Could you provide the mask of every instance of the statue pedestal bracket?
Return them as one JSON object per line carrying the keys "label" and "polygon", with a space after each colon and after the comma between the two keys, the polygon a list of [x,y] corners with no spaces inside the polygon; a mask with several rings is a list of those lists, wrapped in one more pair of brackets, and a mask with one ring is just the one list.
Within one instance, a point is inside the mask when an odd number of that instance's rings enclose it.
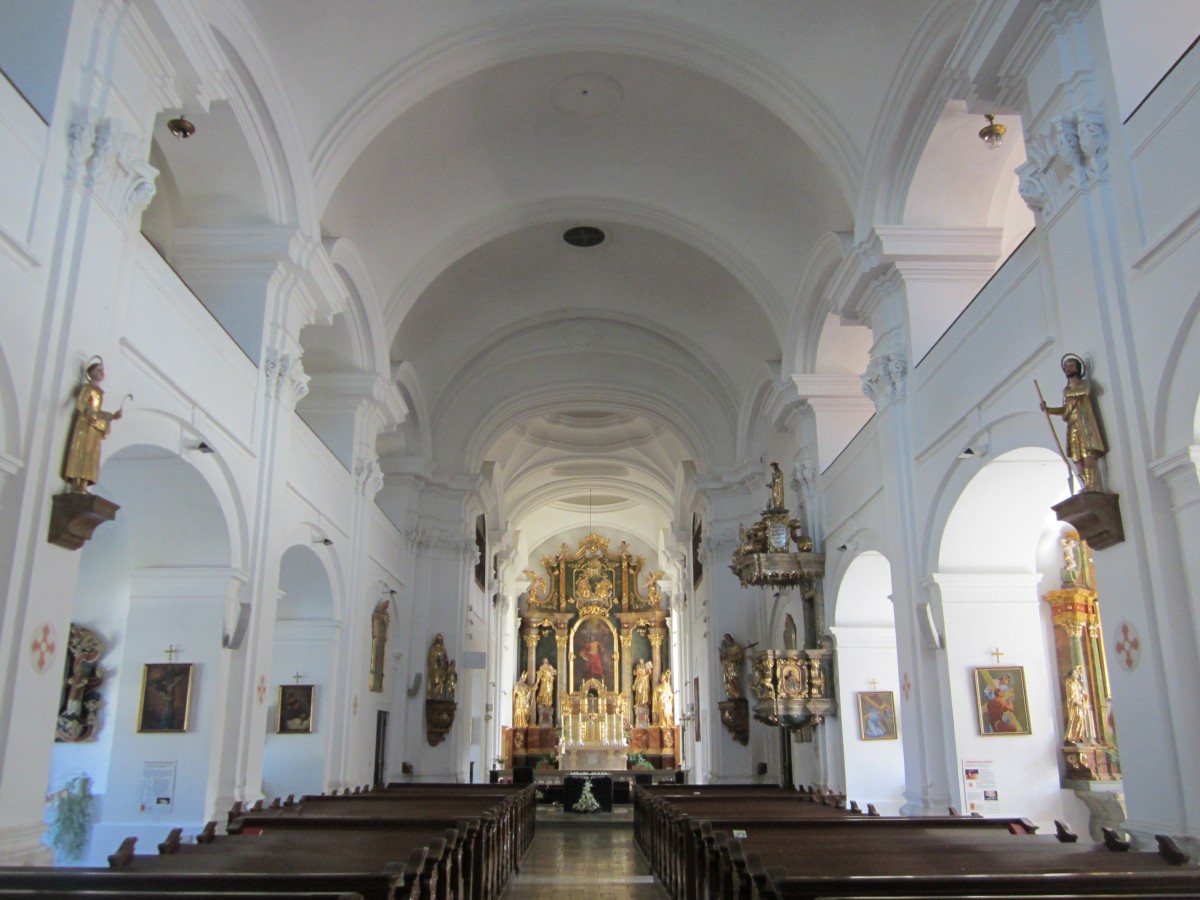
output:
{"label": "statue pedestal bracket", "polygon": [[97,527],[105,522],[113,520],[120,506],[101,497],[88,493],[68,492],[53,496],[48,542],[69,550],[78,550],[90,538]]}

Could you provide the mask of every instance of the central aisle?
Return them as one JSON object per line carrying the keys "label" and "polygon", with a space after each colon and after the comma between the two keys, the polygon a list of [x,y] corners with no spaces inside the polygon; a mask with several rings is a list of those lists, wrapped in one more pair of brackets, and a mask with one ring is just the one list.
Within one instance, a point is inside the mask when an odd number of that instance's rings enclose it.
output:
{"label": "central aisle", "polygon": [[501,896],[501,900],[534,900],[538,898],[611,898],[633,898],[637,900],[667,900],[667,894],[650,873],[647,864],[633,844],[632,807],[619,807],[613,813],[575,814],[545,807],[538,807],[536,836],[521,864],[520,872],[512,878]]}

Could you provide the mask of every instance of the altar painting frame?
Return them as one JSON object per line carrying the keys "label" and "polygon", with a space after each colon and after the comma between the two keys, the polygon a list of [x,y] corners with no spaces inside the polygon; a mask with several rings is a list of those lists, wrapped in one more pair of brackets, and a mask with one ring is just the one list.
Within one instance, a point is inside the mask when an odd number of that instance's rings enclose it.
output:
{"label": "altar painting frame", "polygon": [[600,678],[608,691],[616,691],[618,687],[616,677],[620,664],[619,642],[615,626],[608,618],[594,615],[579,618],[571,628],[569,645],[571,649],[569,661],[571,692],[579,691],[584,681],[597,676],[589,661],[594,654],[598,654]]}

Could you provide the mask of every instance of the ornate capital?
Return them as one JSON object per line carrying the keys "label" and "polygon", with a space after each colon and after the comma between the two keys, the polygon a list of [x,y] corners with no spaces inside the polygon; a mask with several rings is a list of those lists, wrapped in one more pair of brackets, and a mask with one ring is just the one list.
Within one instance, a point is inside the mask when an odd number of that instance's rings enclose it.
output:
{"label": "ornate capital", "polygon": [[1075,108],[1052,121],[1046,131],[1027,138],[1027,161],[1016,169],[1019,180],[1019,192],[1031,210],[1049,219],[1065,206],[1074,194],[1087,190],[1106,177],[1108,141],[1106,129],[1102,115],[1095,111]]}
{"label": "ornate capital", "polygon": [[308,394],[310,377],[305,373],[300,357],[286,353],[269,356],[263,365],[267,392],[291,408]]}
{"label": "ornate capital", "polygon": [[120,121],[110,118],[93,123],[87,110],[78,110],[68,129],[69,153],[68,176],[73,180],[84,172],[84,186],[125,221],[141,213],[156,194],[155,180],[159,171],[146,161],[146,141],[135,133],[123,131]]}
{"label": "ornate capital", "polygon": [[377,495],[384,485],[384,474],[379,465],[377,456],[357,461],[354,471],[356,491],[370,501]]}
{"label": "ornate capital", "polygon": [[904,398],[906,381],[908,372],[907,360],[902,353],[887,353],[872,357],[865,372],[861,375],[864,394],[875,403],[877,410],[881,409],[891,403]]}

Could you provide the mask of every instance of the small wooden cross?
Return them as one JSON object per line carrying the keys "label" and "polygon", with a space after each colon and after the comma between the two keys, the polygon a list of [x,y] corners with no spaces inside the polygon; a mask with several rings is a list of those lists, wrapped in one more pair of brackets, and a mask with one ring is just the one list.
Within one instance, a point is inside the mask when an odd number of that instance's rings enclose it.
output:
{"label": "small wooden cross", "polygon": [[999,665],[1001,656],[1006,655],[999,650],[998,646],[991,654],[995,659],[997,665]]}
{"label": "small wooden cross", "polygon": [[170,662],[173,662],[174,656],[181,652],[180,649],[171,644],[163,652],[167,655]]}
{"label": "small wooden cross", "polygon": [[877,689],[879,683],[876,678],[872,678],[869,682],[871,685],[873,691]]}
{"label": "small wooden cross", "polygon": [[298,672],[292,676],[295,680],[296,684],[299,684],[303,674]]}

